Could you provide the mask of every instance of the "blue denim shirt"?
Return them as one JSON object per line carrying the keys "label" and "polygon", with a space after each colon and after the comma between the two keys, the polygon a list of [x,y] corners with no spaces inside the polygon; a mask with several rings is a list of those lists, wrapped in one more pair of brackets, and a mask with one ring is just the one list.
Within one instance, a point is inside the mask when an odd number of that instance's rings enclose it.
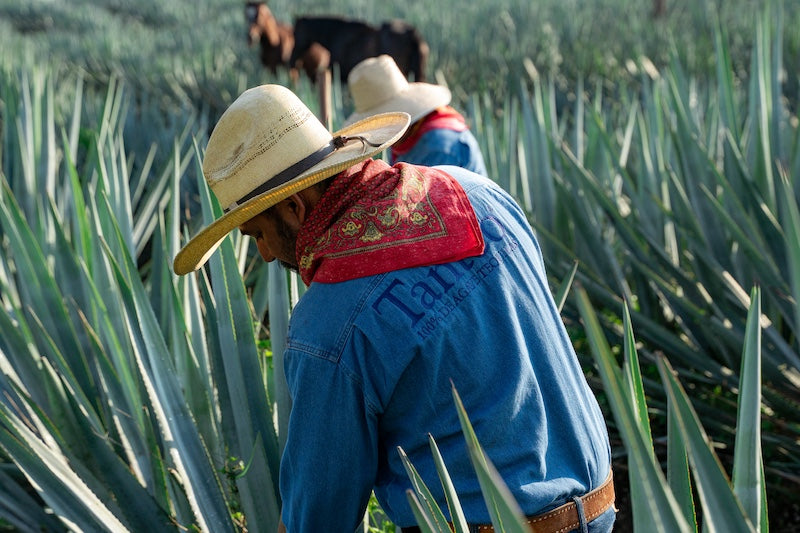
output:
{"label": "blue denim shirt", "polygon": [[390,150],[390,163],[403,162],[426,166],[447,165],[453,165],[470,170],[484,176],[488,176],[485,164],[478,142],[470,130],[458,131],[440,128],[431,130],[423,134],[416,143],[407,153],[398,156]]}
{"label": "blue denim shirt", "polygon": [[588,386],[548,286],[539,246],[523,212],[510,196],[489,180],[457,167],[441,167],[460,181],[477,215],[486,244],[485,254],[448,264],[411,268],[334,284],[311,283],[292,313],[284,367],[293,402],[280,479],[284,522],[290,532],[352,532],[362,518],[372,489],[389,518],[402,528],[416,523],[404,492],[411,486],[396,448],[403,448],[445,511],[446,507],[428,441],[428,433],[436,439],[469,523],[490,523],[490,518],[469,459],[450,388],[457,388],[480,442],[524,512],[530,516],[553,508],[602,484],[610,470],[610,448],[603,416]]}

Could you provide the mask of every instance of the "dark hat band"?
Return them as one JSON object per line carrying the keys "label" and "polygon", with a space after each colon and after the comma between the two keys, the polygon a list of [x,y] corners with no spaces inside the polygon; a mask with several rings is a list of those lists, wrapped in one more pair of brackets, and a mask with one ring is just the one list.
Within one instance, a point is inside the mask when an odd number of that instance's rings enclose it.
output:
{"label": "dark hat band", "polygon": [[230,211],[249,200],[270,190],[285,184],[320,162],[333,152],[337,147],[337,138],[334,138],[327,144],[320,149],[290,166],[277,174],[272,178],[235,202],[225,209],[226,212]]}
{"label": "dark hat band", "polygon": [[332,138],[330,142],[317,151],[304,158],[280,172],[272,178],[235,202],[225,209],[226,212],[230,211],[249,200],[270,190],[285,184],[322,161],[337,149],[342,147],[352,140],[357,140],[361,142],[365,150],[367,145],[374,147],[381,146],[378,144],[372,143],[362,136],[337,136]]}

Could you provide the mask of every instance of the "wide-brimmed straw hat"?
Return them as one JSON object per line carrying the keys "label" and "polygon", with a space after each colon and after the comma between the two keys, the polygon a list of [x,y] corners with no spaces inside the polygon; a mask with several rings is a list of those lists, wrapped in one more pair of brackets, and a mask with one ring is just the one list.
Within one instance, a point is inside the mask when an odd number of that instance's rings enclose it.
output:
{"label": "wide-brimmed straw hat", "polygon": [[348,77],[348,86],[356,110],[345,120],[345,124],[351,124],[375,114],[387,112],[400,111],[408,113],[411,118],[411,123],[415,122],[437,108],[448,104],[451,99],[451,93],[446,87],[422,82],[409,82],[390,55],[381,55],[363,60],[352,69]]}
{"label": "wide-brimmed straw hat", "polygon": [[279,85],[263,85],[249,89],[239,96],[220,118],[209,139],[203,163],[203,172],[208,185],[225,211],[222,216],[196,234],[175,257],[173,267],[177,274],[184,275],[201,267],[229,232],[275,204],[382,151],[400,138],[409,124],[409,116],[402,112],[381,114],[353,124],[332,134],[291,90]]}

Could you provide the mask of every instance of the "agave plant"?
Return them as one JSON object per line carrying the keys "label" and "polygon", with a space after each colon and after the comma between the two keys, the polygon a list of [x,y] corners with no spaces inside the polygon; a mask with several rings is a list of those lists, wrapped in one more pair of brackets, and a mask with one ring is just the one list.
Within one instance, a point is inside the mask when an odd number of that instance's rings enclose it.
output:
{"label": "agave plant", "polygon": [[[279,520],[278,465],[290,404],[279,357],[273,361],[263,343],[262,319],[266,314],[269,346],[281,354],[290,309],[301,293],[295,276],[252,259],[246,238],[226,239],[205,271],[177,279],[170,266],[184,231],[198,220],[186,220],[185,210],[206,221],[220,214],[219,206],[203,183],[197,137],[204,121],[191,114],[181,118],[187,129],[173,140],[173,154],[158,171],[154,151],[138,167],[125,159],[126,85],[113,82],[101,96],[95,125],[80,114],[97,103],[77,78],[68,126],[62,127],[55,78],[37,70],[31,82],[26,73],[3,82],[3,189],[0,195],[0,479],[0,525],[9,524],[20,530],[205,531],[275,531]],[[195,179],[196,207],[180,200],[188,179]]]}
{"label": "agave plant", "polygon": [[[136,529],[273,530],[279,508],[277,465],[290,402],[282,379],[281,345],[292,304],[303,290],[294,277],[250,258],[246,241],[227,239],[206,271],[178,280],[171,274],[168,263],[188,231],[178,191],[195,190],[196,221],[208,220],[218,208],[200,181],[201,146],[213,116],[175,107],[174,115],[163,117],[164,101],[143,96],[130,114],[127,86],[112,77],[97,98],[91,83],[55,81],[42,71],[0,72],[2,189],[0,193],[0,525],[12,524],[20,530],[95,529],[99,525]],[[575,278],[583,288],[579,299],[597,310],[596,320],[620,356],[628,344],[626,331],[636,330],[642,378],[625,378],[624,395],[630,390],[638,408],[608,405],[635,417],[643,437],[624,416],[616,416],[615,430],[627,432],[638,453],[667,453],[657,436],[648,441],[643,415],[670,411],[666,490],[634,486],[634,499],[648,511],[635,511],[636,520],[649,513],[652,498],[668,524],[695,528],[692,495],[709,503],[720,489],[724,501],[742,504],[742,523],[765,529],[764,479],[797,479],[800,216],[797,208],[796,176],[800,176],[796,117],[781,97],[781,13],[758,21],[750,78],[738,85],[722,26],[716,34],[717,84],[707,86],[684,73],[678,52],[671,67],[658,73],[643,68],[640,93],[620,88],[615,100],[604,99],[608,92],[578,83],[572,108],[566,107],[552,78],[527,79],[499,108],[488,94],[465,95],[492,173],[528,210],[541,239],[553,278]],[[170,80],[151,80],[158,90],[217,111],[252,81],[245,74],[228,75],[226,52],[204,53],[197,64],[174,64]],[[736,440],[747,433],[737,424],[753,359],[740,352],[753,341],[747,312],[756,297],[743,289],[759,282],[764,439]],[[726,442],[737,458],[726,452],[718,458],[732,466],[736,500],[729,499],[700,444],[708,436]],[[563,290],[564,318],[575,331],[578,348],[587,344],[579,318],[586,314]],[[765,449],[761,489],[752,489],[759,461],[740,463],[744,447]],[[344,90],[333,84],[333,126],[344,116]],[[618,381],[605,363],[608,376],[589,378],[611,398]],[[643,454],[636,469],[647,474],[646,483],[662,482]],[[705,438],[685,402],[678,383],[689,389]],[[161,132],[156,142],[132,135],[146,124]],[[313,110],[317,97],[306,81],[298,89]],[[747,393],[747,416],[753,420],[759,404]],[[506,527],[514,523],[513,503],[503,512]],[[709,479],[701,488],[695,462]],[[753,504],[753,491],[761,491],[760,510]]]}
{"label": "agave plant", "polygon": [[722,466],[689,398],[666,357],[658,359],[659,370],[668,399],[669,426],[668,437],[668,473],[664,475],[655,456],[635,346],[629,315],[625,313],[625,362],[622,370],[618,367],[585,291],[579,290],[579,306],[587,328],[587,334],[603,378],[604,390],[609,394],[613,411],[629,454],[631,470],[635,472],[631,479],[634,526],[637,530],[698,531],[689,475],[689,465],[702,508],[703,531],[768,531],[766,493],[763,478],[763,464],[761,452],[761,324],[762,320],[760,290],[756,287],[751,292],[745,341],[743,349],[736,440],[732,483]]}
{"label": "agave plant", "polygon": [[[757,18],[750,77],[742,82],[735,78],[726,33],[720,25],[715,32],[717,83],[705,84],[687,76],[677,56],[668,69],[655,72],[644,57],[640,62],[641,90],[634,95],[621,85],[617,99],[603,100],[604,90],[576,86],[574,104],[564,105],[550,80],[538,78],[521,87],[519,100],[508,100],[498,121],[476,97],[473,108],[492,175],[512,177],[502,185],[517,196],[539,234],[550,273],[562,278],[577,260],[581,264],[575,276],[591,299],[607,335],[622,346],[623,307],[627,304],[646,368],[644,383],[652,408],[665,413],[668,399],[656,377],[660,354],[668,354],[671,366],[692,390],[694,405],[704,425],[722,445],[734,446],[735,404],[749,298],[745,286],[761,285],[765,320],[763,352],[765,423],[772,429],[765,443],[765,468],[774,487],[796,491],[800,467],[796,415],[800,393],[800,347],[798,343],[797,276],[800,253],[797,181],[800,171],[797,116],[782,93],[782,11],[777,4]],[[578,327],[579,312],[569,301],[563,314],[570,327]],[[731,456],[726,452],[721,459],[730,464]]]}
{"label": "agave plant", "polygon": [[[264,379],[265,357],[256,346],[253,318],[240,273],[241,260],[232,242],[226,242],[208,274],[175,281],[169,267],[182,228],[177,189],[188,160],[200,160],[191,147],[175,142],[173,159],[161,173],[144,171],[138,180],[130,175],[122,136],[125,98],[123,85],[111,85],[91,139],[80,137],[82,85],[78,82],[71,126],[58,132],[53,84],[46,76],[36,76],[31,84],[23,74],[19,83],[4,84],[3,189],[0,199],[0,233],[2,237],[0,339],[0,478],[6,488],[0,501],[0,516],[21,530],[60,529],[132,531],[192,529],[235,532],[248,520],[250,531],[275,530],[280,508],[277,486],[278,442]],[[144,242],[150,246],[147,277],[136,266]],[[207,217],[212,211],[207,194],[202,199]]]}

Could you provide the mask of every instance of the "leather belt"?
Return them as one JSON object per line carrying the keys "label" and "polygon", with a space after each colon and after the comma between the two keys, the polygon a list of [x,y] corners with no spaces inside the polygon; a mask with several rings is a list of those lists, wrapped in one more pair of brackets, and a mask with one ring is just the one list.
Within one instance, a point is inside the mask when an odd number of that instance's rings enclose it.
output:
{"label": "leather belt", "polygon": [[[566,533],[580,527],[580,519],[575,501],[571,501],[550,511],[526,519],[526,524],[532,533]],[[612,473],[610,471],[608,476],[602,485],[594,489],[580,498],[583,506],[585,521],[590,522],[605,512],[614,505],[615,495]],[[494,533],[494,527],[490,525],[477,525],[475,530],[481,533]],[[416,528],[402,528],[402,533],[413,533],[420,530]]]}
{"label": "leather belt", "polygon": [[[577,506],[574,500],[545,513],[528,518],[526,522],[532,533],[564,533],[580,528],[580,518],[578,514]],[[610,472],[603,484],[581,497],[585,519],[587,523],[598,517],[614,505],[615,496],[612,473]],[[490,525],[482,526],[476,529],[481,533],[494,533],[494,528]]]}

